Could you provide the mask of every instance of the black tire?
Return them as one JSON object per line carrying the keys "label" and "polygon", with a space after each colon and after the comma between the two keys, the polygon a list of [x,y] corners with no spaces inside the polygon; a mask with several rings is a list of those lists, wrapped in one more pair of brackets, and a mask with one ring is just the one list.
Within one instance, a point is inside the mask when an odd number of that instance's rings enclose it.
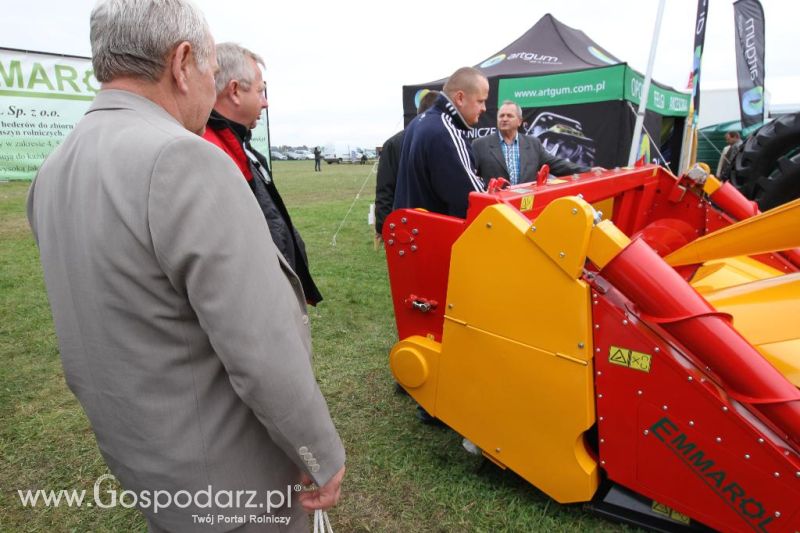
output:
{"label": "black tire", "polygon": [[800,112],[783,116],[766,124],[750,136],[736,155],[731,170],[731,183],[747,197],[757,202],[762,212],[800,197]]}

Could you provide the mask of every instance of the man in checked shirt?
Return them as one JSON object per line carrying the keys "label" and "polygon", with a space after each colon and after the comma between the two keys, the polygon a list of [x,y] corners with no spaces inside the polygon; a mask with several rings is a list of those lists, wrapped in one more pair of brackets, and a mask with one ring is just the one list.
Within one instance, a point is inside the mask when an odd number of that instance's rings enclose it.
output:
{"label": "man in checked shirt", "polygon": [[506,178],[512,185],[535,181],[538,172],[542,165],[547,164],[550,168],[550,173],[556,177],[589,171],[589,167],[585,167],[554,156],[548,153],[537,138],[518,133],[522,120],[522,111],[518,104],[510,100],[505,100],[497,112],[497,135],[492,134],[476,139],[472,144],[478,174],[488,186],[490,178]]}

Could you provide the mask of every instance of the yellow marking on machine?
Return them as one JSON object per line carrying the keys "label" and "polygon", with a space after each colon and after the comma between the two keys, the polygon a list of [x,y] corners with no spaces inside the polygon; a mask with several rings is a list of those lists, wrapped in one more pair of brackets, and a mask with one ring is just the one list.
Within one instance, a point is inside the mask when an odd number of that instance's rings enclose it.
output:
{"label": "yellow marking on machine", "polygon": [[690,525],[690,517],[679,512],[665,505],[655,501],[653,501],[651,506],[651,510],[656,513],[663,515],[675,521],[686,525]]}
{"label": "yellow marking on machine", "polygon": [[534,197],[532,196],[526,196],[521,199],[520,210],[522,212],[529,211],[533,209]]}
{"label": "yellow marking on machine", "polygon": [[710,195],[717,191],[722,186],[722,182],[718,179],[712,175],[709,175],[706,180],[703,186],[703,192]]}
{"label": "yellow marking on machine", "polygon": [[609,361],[610,363],[649,373],[651,368],[652,355],[611,345],[609,349]]}

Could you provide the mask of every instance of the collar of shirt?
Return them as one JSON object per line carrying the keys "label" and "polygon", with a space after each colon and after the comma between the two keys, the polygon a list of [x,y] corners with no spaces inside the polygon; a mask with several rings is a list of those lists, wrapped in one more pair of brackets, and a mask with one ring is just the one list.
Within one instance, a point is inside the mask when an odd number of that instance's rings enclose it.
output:
{"label": "collar of shirt", "polygon": [[511,144],[506,143],[506,142],[499,130],[498,131],[500,145],[506,164],[511,184],[514,185],[518,184],[520,169],[519,144],[519,134],[517,134]]}
{"label": "collar of shirt", "polygon": [[441,92],[439,98],[443,104],[442,109],[452,118],[455,125],[460,129],[466,131],[470,131],[472,128],[467,123],[455,105],[444,92]]}
{"label": "collar of shirt", "polygon": [[[499,129],[497,131],[498,136],[500,140],[501,144],[507,144],[504,137],[503,136]],[[514,139],[511,144],[516,145],[518,145],[519,135],[518,131],[515,135]]]}

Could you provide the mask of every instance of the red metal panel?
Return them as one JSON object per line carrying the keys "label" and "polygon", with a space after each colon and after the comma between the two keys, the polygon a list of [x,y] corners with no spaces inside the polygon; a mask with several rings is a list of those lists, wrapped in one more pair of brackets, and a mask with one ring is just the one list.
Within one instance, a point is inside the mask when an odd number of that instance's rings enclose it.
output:
{"label": "red metal panel", "polygon": [[694,240],[697,236],[696,228],[684,220],[673,218],[662,218],[654,221],[632,236],[634,239],[638,237],[642,238],[658,255],[663,257]]}
{"label": "red metal panel", "polygon": [[[432,336],[437,341],[441,342],[451,251],[452,245],[465,228],[465,220],[421,210],[402,209],[395,211],[388,216],[383,226],[383,235],[399,340],[413,335]],[[426,312],[413,308],[407,301],[412,297],[438,303],[435,307]]]}
{"label": "red metal panel", "polygon": [[747,341],[731,326],[729,317],[721,315],[641,240],[635,240],[602,269],[602,275],[636,305],[642,314],[650,317],[648,321],[662,324],[663,328],[689,348],[694,356],[722,378],[730,394],[754,405],[772,425],[793,440],[796,446],[800,441],[800,392]]}
{"label": "red metal panel", "polygon": [[593,304],[597,410],[600,460],[610,479],[720,531],[797,531],[800,527],[800,457],[739,404],[731,400],[708,372],[692,363],[679,343],[658,327],[645,325],[627,310],[632,305],[612,287],[603,294],[593,291]]}
{"label": "red metal panel", "polygon": [[[467,220],[468,224],[487,206],[501,202],[520,210],[527,218],[533,219],[552,201],[561,197],[581,194],[587,202],[594,203],[607,198],[616,197],[630,190],[638,188],[657,181],[664,171],[655,165],[633,169],[617,169],[593,172],[560,178],[559,182],[552,182],[537,186],[535,182],[515,186],[493,193],[471,193]],[[531,210],[522,209],[522,198],[534,196],[533,206]]]}

